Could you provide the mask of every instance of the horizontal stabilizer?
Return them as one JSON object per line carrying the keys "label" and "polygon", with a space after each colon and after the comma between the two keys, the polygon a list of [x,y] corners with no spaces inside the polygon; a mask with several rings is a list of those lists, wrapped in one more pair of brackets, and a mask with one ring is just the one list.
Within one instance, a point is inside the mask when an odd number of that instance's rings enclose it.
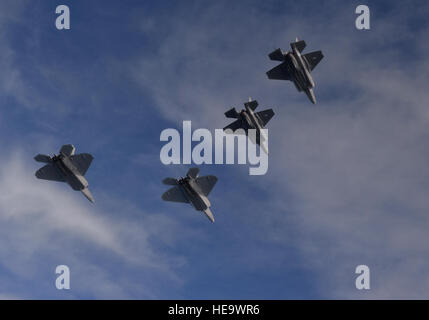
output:
{"label": "horizontal stabilizer", "polygon": [[316,66],[322,59],[324,57],[321,51],[317,51],[313,52],[303,55],[304,59],[307,63],[308,66],[310,70],[313,70]]}
{"label": "horizontal stabilizer", "polygon": [[284,61],[284,55],[280,48],[277,49],[269,54],[269,56],[270,60],[277,61]]}
{"label": "horizontal stabilizer", "polygon": [[204,212],[208,218],[213,224],[215,220],[213,214],[210,209],[211,208],[206,208],[208,209],[204,210]]}
{"label": "horizontal stabilizer", "polygon": [[178,183],[177,179],[173,178],[165,178],[162,182],[163,184],[168,185],[173,185],[173,186],[178,184]]}
{"label": "horizontal stabilizer", "polygon": [[41,154],[38,154],[38,155],[34,157],[35,161],[45,163],[50,163],[52,162],[52,158],[50,156]]}
{"label": "horizontal stabilizer", "polygon": [[73,156],[75,153],[75,147],[73,145],[69,144],[67,145],[63,145],[61,149],[60,148],[60,153],[64,154],[66,156]]}
{"label": "horizontal stabilizer", "polygon": [[258,104],[259,103],[255,100],[254,100],[244,103],[245,106],[253,110],[253,111],[257,108]]}
{"label": "horizontal stabilizer", "polygon": [[196,168],[197,167],[193,168],[190,168],[187,173],[187,177],[188,176],[195,179],[195,177],[196,179],[200,170],[198,169],[200,168]]}
{"label": "horizontal stabilizer", "polygon": [[95,203],[95,201],[93,197],[88,188],[85,188],[81,190],[81,191],[86,198],[92,203]]}
{"label": "horizontal stabilizer", "polygon": [[231,109],[226,112],[225,111],[225,116],[228,118],[238,118],[238,113],[235,108],[233,108]]}
{"label": "horizontal stabilizer", "polygon": [[299,40],[301,41],[298,41],[291,43],[292,50],[294,47],[300,52],[302,52],[306,46],[306,42],[303,40]]}

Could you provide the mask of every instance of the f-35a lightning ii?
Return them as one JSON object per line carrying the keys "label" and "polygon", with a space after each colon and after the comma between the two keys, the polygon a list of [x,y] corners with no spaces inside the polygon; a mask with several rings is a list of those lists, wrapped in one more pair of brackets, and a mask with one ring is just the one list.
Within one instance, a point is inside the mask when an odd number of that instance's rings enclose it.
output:
{"label": "f-35a lightning ii", "polygon": [[218,180],[216,176],[211,175],[198,177],[199,169],[197,168],[192,168],[187,172],[186,176],[179,179],[171,178],[167,178],[163,180],[163,184],[175,186],[168,190],[162,195],[162,199],[167,201],[187,203],[191,203],[194,208],[199,211],[203,211],[211,222],[214,222],[214,217],[210,209],[211,204],[207,197]]}
{"label": "f-35a lightning ii", "polygon": [[71,186],[73,190],[81,191],[88,200],[94,203],[94,199],[88,188],[88,183],[84,176],[91,164],[93,157],[91,154],[85,153],[75,155],[75,147],[70,144],[62,146],[59,154],[52,157],[46,155],[38,154],[34,159],[39,162],[48,163],[36,172],[36,177],[40,179],[63,182],[67,182]]}
{"label": "f-35a lightning ii", "polygon": [[[256,129],[256,141],[251,141],[259,145],[268,155],[268,145],[267,147],[268,140],[265,134],[262,130],[274,115],[273,109],[269,109],[262,111],[258,112],[254,112],[258,105],[258,102],[249,98],[249,102],[244,103],[245,107],[239,114],[234,107],[228,111],[224,113],[227,118],[234,118],[238,119],[227,126],[223,130],[231,129],[234,133],[237,129],[243,129],[246,135],[248,135],[248,129]],[[251,139],[253,137],[250,135]]]}
{"label": "f-35a lightning ii", "polygon": [[317,102],[313,90],[315,85],[311,75],[311,72],[321,60],[323,57],[322,51],[316,51],[302,55],[301,53],[306,46],[305,41],[296,39],[296,42],[290,43],[292,51],[283,52],[280,48],[269,54],[269,59],[276,61],[281,61],[282,63],[266,73],[269,79],[284,80],[289,80],[293,82],[299,92],[304,91],[314,105]]}

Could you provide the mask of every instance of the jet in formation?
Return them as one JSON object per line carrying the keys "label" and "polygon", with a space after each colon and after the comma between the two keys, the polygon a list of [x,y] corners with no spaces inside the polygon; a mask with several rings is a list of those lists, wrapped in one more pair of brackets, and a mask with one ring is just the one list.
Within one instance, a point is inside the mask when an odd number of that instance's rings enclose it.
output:
{"label": "jet in formation", "polygon": [[210,209],[211,204],[207,197],[218,180],[216,176],[211,175],[198,177],[199,169],[197,168],[192,168],[187,172],[186,176],[179,179],[171,178],[167,178],[163,180],[163,184],[173,186],[162,195],[162,199],[166,201],[189,203],[198,211],[203,211],[211,222],[214,222],[214,217]]}
{"label": "jet in formation", "polygon": [[73,190],[81,191],[86,198],[94,204],[94,199],[88,188],[89,185],[87,181],[84,177],[93,160],[93,156],[87,153],[83,153],[75,155],[75,148],[72,144],[63,145],[58,155],[51,157],[48,155],[39,154],[34,158],[37,162],[48,163],[36,172],[36,177],[40,179],[63,182],[67,182]]}
{"label": "jet in formation", "polygon": [[[233,108],[224,113],[227,118],[233,118],[238,119],[227,126],[222,130],[230,129],[237,134],[236,129],[243,129],[245,134],[248,135],[248,130],[252,129],[256,130],[256,141],[251,141],[259,145],[268,155],[268,140],[265,134],[262,130],[274,115],[274,111],[271,109],[264,110],[259,112],[254,112],[258,105],[258,102],[249,98],[249,102],[244,103],[245,109],[242,109],[240,113]],[[249,137],[253,138],[252,135]]]}
{"label": "jet in formation", "polygon": [[315,84],[310,73],[322,59],[323,55],[321,51],[317,51],[305,54],[300,54],[306,46],[305,41],[296,39],[296,42],[290,43],[292,51],[283,52],[280,48],[269,54],[270,60],[279,61],[283,62],[266,73],[269,79],[282,80],[289,80],[293,82],[299,92],[304,91],[312,103],[315,104],[316,100],[313,90]]}

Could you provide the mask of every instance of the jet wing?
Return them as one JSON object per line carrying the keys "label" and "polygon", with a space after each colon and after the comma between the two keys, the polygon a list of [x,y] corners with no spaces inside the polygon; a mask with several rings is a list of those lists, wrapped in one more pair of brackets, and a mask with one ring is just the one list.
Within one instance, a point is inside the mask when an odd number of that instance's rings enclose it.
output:
{"label": "jet wing", "polygon": [[62,174],[59,171],[54,165],[50,164],[48,164],[43,167],[36,172],[36,177],[40,179],[54,181],[64,182],[66,181]]}
{"label": "jet wing", "polygon": [[284,61],[284,55],[279,47],[278,49],[277,49],[269,54],[269,56],[270,60],[279,61]]}
{"label": "jet wing", "polygon": [[86,153],[82,153],[74,156],[71,156],[70,158],[72,162],[77,168],[82,175],[85,175],[93,160],[93,156],[90,154]]}
{"label": "jet wing", "polygon": [[[223,129],[224,131],[228,129],[231,129],[235,134],[235,131],[239,129],[243,129],[245,132],[246,128],[243,125],[242,119],[241,121],[240,119],[233,122],[224,128]],[[236,133],[239,134],[239,133],[240,132]],[[245,133],[244,131],[243,133]]]}
{"label": "jet wing", "polygon": [[316,66],[322,59],[324,57],[321,51],[316,51],[304,55],[304,57],[307,62],[309,66],[310,70],[313,70]]}
{"label": "jet wing", "polygon": [[211,191],[218,180],[216,176],[211,175],[207,176],[197,177],[196,182],[199,186],[201,190],[205,196],[208,196]]}
{"label": "jet wing", "polygon": [[259,118],[261,121],[261,125],[264,127],[270,120],[274,115],[274,113],[272,109],[267,109],[269,110],[266,110],[259,112],[256,113]]}
{"label": "jet wing", "polygon": [[238,118],[238,113],[235,108],[233,108],[231,109],[226,112],[225,111],[225,116],[228,118]]}
{"label": "jet wing", "polygon": [[176,187],[171,188],[165,192],[162,196],[163,201],[180,202],[185,203],[189,203],[189,201],[187,197],[184,194],[179,186],[174,186]]}
{"label": "jet wing", "polygon": [[285,63],[283,63],[270,70],[266,73],[269,79],[280,80],[291,80],[291,77],[288,71],[287,70]]}

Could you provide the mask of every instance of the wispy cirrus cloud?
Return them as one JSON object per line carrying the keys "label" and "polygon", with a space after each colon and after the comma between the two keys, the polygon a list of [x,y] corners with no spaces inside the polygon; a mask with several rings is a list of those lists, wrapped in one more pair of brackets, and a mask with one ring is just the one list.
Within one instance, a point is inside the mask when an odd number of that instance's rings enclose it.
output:
{"label": "wispy cirrus cloud", "polygon": [[[0,280],[4,287],[11,287],[11,294],[24,297],[44,297],[48,298],[61,297],[54,287],[54,272],[56,265],[65,264],[71,268],[73,289],[70,294],[62,297],[115,298],[154,298],[159,294],[157,283],[153,283],[153,279],[180,287],[182,282],[175,271],[187,261],[182,256],[163,253],[162,247],[168,247],[172,241],[179,241],[175,236],[175,230],[178,226],[177,222],[166,217],[149,214],[127,203],[111,197],[102,204],[93,206],[78,194],[69,189],[65,184],[38,180],[34,177],[34,173],[23,161],[22,152],[17,151],[8,157],[2,157],[2,167],[0,171],[0,237],[3,244],[0,248],[0,267],[10,273],[16,282],[6,278],[3,271]],[[131,270],[143,281],[147,278],[152,284],[141,283],[137,286],[124,277],[116,278],[115,262],[123,264],[123,268]],[[32,292],[30,296],[20,288],[30,283],[40,285],[40,291]],[[96,261],[101,258],[105,262],[101,265]],[[134,220],[130,222],[130,214]],[[161,231],[166,232],[165,237]],[[156,240],[152,239],[156,234]]]}
{"label": "wispy cirrus cloud", "polygon": [[[372,31],[362,33],[354,28],[354,5],[336,1],[319,4],[281,1],[236,3],[224,2],[211,3],[181,3],[181,7],[164,14],[162,9],[144,12],[138,20],[142,33],[133,40],[147,44],[129,52],[120,45],[103,49],[122,51],[106,79],[90,76],[113,62],[101,54],[88,60],[62,43],[60,52],[67,56],[63,64],[47,69],[42,45],[36,57],[19,62],[13,47],[3,28],[2,38],[4,71],[0,80],[4,99],[15,99],[17,110],[33,110],[38,106],[49,119],[65,118],[58,123],[36,115],[33,120],[40,126],[21,124],[19,140],[9,140],[1,158],[0,203],[0,241],[6,245],[0,247],[0,283],[7,297],[87,298],[168,297],[256,298],[260,297],[423,298],[428,296],[426,233],[427,226],[427,129],[427,44],[422,40],[428,29],[425,20],[429,7],[423,2],[418,9],[408,3],[372,5]],[[153,116],[159,113],[167,123],[191,119],[197,127],[222,128],[227,122],[222,113],[232,106],[240,107],[249,96],[259,100],[261,107],[273,107],[277,115],[269,122],[271,163],[266,177],[248,177],[246,167],[213,167],[220,179],[211,197],[217,221],[210,229],[199,223],[202,219],[188,207],[160,203],[162,188],[159,182],[168,173],[152,164],[160,159],[137,150],[130,126],[138,124],[145,142],[158,143],[159,135]],[[66,138],[75,141],[78,132],[82,141],[89,135],[103,156],[89,174],[97,174],[101,181],[114,184],[121,178],[128,189],[140,192],[139,197],[120,199],[105,185],[94,183],[95,207],[65,185],[35,180],[27,151],[51,150]],[[290,83],[267,80],[264,73],[274,65],[266,55],[278,47],[285,49],[296,36],[307,41],[307,51],[322,49],[326,57],[315,70],[317,105],[313,106]],[[54,266],[65,263],[72,268],[72,293],[58,292],[54,287]],[[371,292],[357,292],[354,286],[354,268],[359,264],[368,264],[372,272]],[[98,35],[94,31],[85,42],[79,32],[79,43],[91,49]],[[29,74],[41,73],[38,83],[24,75],[31,61],[38,62]],[[146,101],[124,101],[130,92],[140,97]],[[309,291],[306,281],[314,281],[317,295]],[[130,89],[117,91],[119,81],[130,85]],[[173,175],[182,174],[182,168],[167,168]],[[135,168],[142,164],[151,170],[136,173]],[[290,277],[299,279],[291,286],[283,285]],[[149,118],[150,129],[138,122]],[[124,150],[135,150],[126,156],[116,155]],[[155,214],[159,210],[165,206],[169,214]],[[97,114],[112,114],[101,121]]]}

